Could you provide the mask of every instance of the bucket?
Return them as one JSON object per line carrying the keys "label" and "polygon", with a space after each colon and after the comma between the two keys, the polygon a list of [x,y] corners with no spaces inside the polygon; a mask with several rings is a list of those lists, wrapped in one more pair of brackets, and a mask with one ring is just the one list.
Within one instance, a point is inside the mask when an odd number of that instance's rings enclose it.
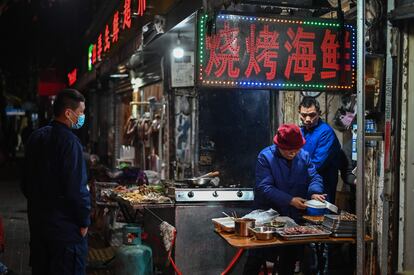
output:
{"label": "bucket", "polygon": [[135,224],[128,224],[123,227],[123,243],[127,245],[137,245],[142,243],[141,240],[141,231],[142,233],[141,227]]}

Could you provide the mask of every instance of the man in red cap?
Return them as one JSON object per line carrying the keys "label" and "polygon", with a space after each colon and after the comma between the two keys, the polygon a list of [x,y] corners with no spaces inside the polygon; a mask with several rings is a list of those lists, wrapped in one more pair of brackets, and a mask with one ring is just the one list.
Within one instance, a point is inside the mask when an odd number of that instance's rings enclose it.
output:
{"label": "man in red cap", "polygon": [[[316,199],[322,201],[325,199],[322,180],[311,161],[308,153],[301,149],[305,145],[305,140],[302,135],[300,128],[294,124],[283,124],[279,128],[273,140],[274,144],[262,150],[259,154],[256,166],[256,181],[254,190],[255,196],[254,200],[256,208],[266,210],[270,208],[274,209],[284,216],[288,216],[296,220],[300,218],[301,212],[307,208],[304,202],[308,199]],[[278,274],[283,275],[287,275],[294,274],[295,262],[302,246],[287,246],[279,250],[275,249],[265,249],[251,250],[245,266],[244,273],[250,275],[259,273],[261,264],[269,257],[275,258],[275,253],[279,254]]]}

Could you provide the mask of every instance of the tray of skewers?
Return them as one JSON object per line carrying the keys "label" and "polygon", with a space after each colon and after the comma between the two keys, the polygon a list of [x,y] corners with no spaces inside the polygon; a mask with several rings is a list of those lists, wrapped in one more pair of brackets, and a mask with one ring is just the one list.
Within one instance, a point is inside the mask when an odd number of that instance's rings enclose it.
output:
{"label": "tray of skewers", "polygon": [[315,225],[309,226],[302,226],[286,227],[277,231],[277,234],[283,238],[287,240],[295,240],[313,238],[327,238],[332,232],[328,230],[321,226],[317,226]]}

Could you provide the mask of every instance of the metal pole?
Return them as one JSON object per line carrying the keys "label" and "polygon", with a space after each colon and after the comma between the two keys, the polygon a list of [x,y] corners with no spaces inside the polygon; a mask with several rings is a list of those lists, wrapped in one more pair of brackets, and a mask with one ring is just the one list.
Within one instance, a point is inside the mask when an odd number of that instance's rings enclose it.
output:
{"label": "metal pole", "polygon": [[357,189],[356,193],[357,225],[357,267],[356,274],[361,275],[365,275],[365,214],[365,183],[364,179],[365,165],[365,114],[364,116],[365,110],[365,0],[358,0],[357,3],[357,138]]}
{"label": "metal pole", "polygon": [[[393,185],[392,177],[392,171],[390,170],[391,154],[390,155],[391,146],[389,146],[391,142],[391,130],[392,108],[392,96],[394,84],[395,83],[394,74],[393,58],[396,57],[396,50],[399,44],[397,43],[396,34],[393,30],[391,22],[388,19],[387,24],[386,55],[386,65],[385,94],[385,106],[384,145],[384,178],[383,203],[381,237],[380,271],[382,275],[388,275],[389,236],[390,220],[390,201],[392,200],[393,192],[392,183]],[[390,13],[394,8],[394,1],[388,0],[387,3],[387,13]]]}

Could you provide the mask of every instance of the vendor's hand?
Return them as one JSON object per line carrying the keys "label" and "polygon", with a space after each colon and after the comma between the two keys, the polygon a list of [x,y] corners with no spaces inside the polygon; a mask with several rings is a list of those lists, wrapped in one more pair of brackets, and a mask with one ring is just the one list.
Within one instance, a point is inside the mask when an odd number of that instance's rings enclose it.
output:
{"label": "vendor's hand", "polygon": [[298,209],[304,210],[305,208],[306,210],[306,205],[304,203],[306,200],[300,197],[293,197],[290,203],[290,205]]}
{"label": "vendor's hand", "polygon": [[327,194],[313,194],[311,197],[311,199],[317,200],[323,202],[327,199],[326,198]]}
{"label": "vendor's hand", "polygon": [[88,231],[88,227],[83,227],[81,228],[80,229],[80,233],[82,237],[85,237]]}

